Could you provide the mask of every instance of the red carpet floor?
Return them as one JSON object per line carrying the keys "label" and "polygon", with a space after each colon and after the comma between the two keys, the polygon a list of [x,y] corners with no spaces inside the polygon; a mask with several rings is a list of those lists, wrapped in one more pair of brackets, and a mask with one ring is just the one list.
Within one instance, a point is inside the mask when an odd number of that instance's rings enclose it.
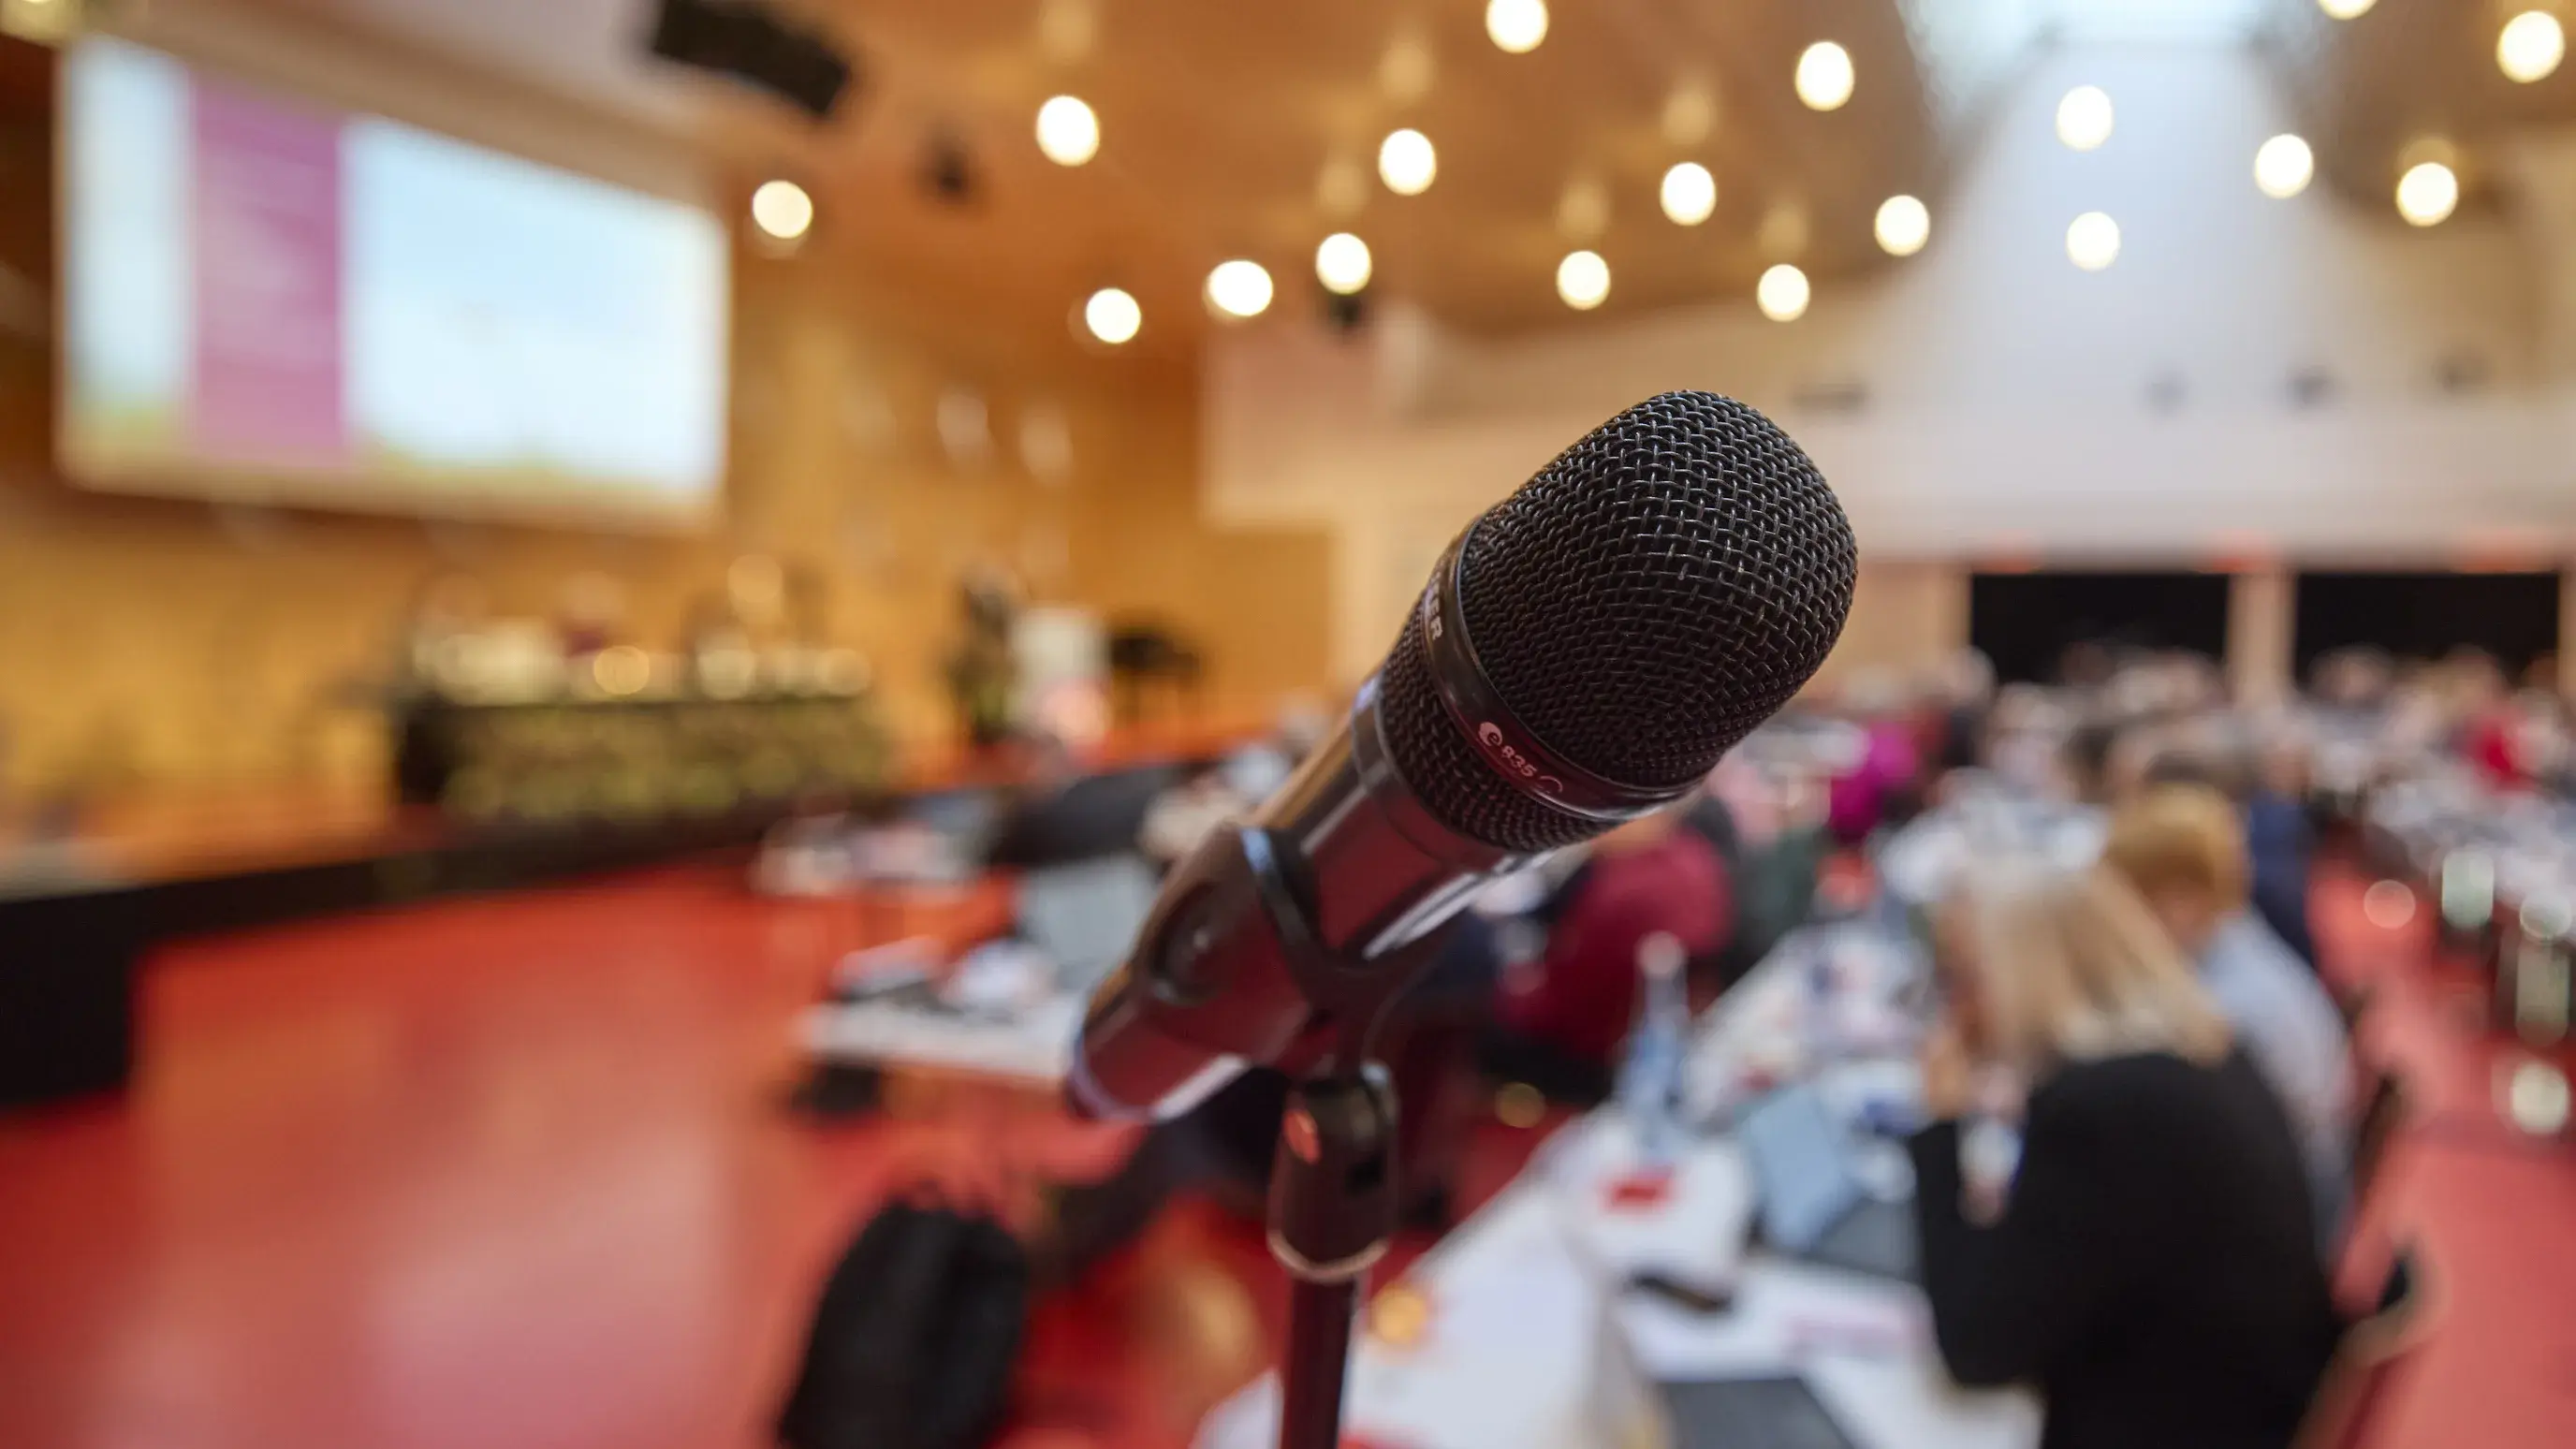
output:
{"label": "red carpet floor", "polygon": [[2569,1244],[2576,1217],[2576,1152],[2567,1138],[2533,1138],[2510,1126],[2497,1109],[2504,1070],[2538,1056],[2576,1073],[2576,1047],[2537,1051],[2485,1029],[2486,987],[2458,962],[2437,964],[2430,910],[2408,908],[2374,922],[2362,904],[2368,876],[2324,865],[2312,898],[2312,916],[2328,975],[2346,989],[2368,983],[2376,994],[2357,1035],[2362,1059],[2395,1068],[2407,1081],[2415,1107],[2362,1211],[2344,1287],[2351,1293],[2375,1284],[2389,1246],[2412,1244],[2433,1285],[2431,1332],[2365,1440],[2375,1449],[2549,1448],[2576,1443],[2576,1253]]}
{"label": "red carpet floor", "polygon": [[[765,1426],[823,1266],[890,1183],[907,1179],[948,1135],[922,1119],[821,1127],[782,1109],[796,1069],[790,1025],[858,928],[845,908],[753,902],[715,871],[670,871],[554,893],[437,906],[193,943],[157,958],[146,976],[142,1079],[127,1100],[0,1118],[0,1445],[21,1449],[724,1449],[766,1443]],[[1258,1367],[1283,1303],[1253,1227],[1188,1203],[1081,1291],[1040,1308],[1027,1360],[1018,1448],[1180,1445],[1198,1407]],[[1489,1124],[1474,1156],[1470,1199],[1515,1171],[1535,1137]]]}

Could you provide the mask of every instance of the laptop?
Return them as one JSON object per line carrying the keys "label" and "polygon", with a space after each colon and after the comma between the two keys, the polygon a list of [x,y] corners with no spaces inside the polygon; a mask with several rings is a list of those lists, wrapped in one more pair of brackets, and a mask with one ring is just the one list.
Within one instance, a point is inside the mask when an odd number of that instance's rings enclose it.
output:
{"label": "laptop", "polygon": [[1827,1266],[1908,1281],[1918,1281],[1916,1230],[1909,1204],[1874,1198],[1850,1162],[1847,1135],[1813,1084],[1795,1084],[1770,1092],[1744,1114],[1738,1130],[1755,1182],[1757,1220],[1764,1242],[1785,1255]]}
{"label": "laptop", "polygon": [[1019,880],[1016,904],[1017,933],[1053,961],[1059,986],[1075,994],[1086,992],[1109,974],[1130,951],[1157,897],[1160,882],[1153,868],[1139,856],[1116,855],[1025,870]]}
{"label": "laptop", "polygon": [[1795,1376],[1668,1383],[1661,1386],[1673,1430],[1672,1449],[1858,1449],[1804,1379]]}

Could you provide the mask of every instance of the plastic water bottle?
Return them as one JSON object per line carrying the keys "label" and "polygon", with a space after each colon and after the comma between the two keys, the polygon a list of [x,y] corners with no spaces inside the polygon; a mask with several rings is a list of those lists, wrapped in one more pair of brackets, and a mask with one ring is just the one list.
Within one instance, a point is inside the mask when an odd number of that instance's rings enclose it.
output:
{"label": "plastic water bottle", "polygon": [[1677,1151],[1678,1125],[1677,1116],[1689,1015],[1683,971],[1686,954],[1679,940],[1669,933],[1655,932],[1641,939],[1637,953],[1639,977],[1638,1009],[1621,1067],[1617,1094],[1638,1143],[1642,1165],[1648,1168],[1668,1167]]}

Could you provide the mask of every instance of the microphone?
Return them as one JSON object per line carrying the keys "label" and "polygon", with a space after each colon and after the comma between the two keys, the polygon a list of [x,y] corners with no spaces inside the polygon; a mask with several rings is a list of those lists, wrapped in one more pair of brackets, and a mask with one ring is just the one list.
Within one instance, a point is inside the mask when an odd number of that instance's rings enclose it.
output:
{"label": "microphone", "polygon": [[1673,391],[1635,405],[1603,424],[1466,527],[1440,561],[1390,653],[1338,729],[1246,823],[1216,832],[1172,871],[1128,958],[1096,991],[1086,1011],[1066,1097],[1087,1115],[1170,1117],[1188,1109],[1246,1066],[1310,1055],[1339,1032],[1362,1034],[1427,961],[1439,928],[1488,880],[1686,795],[1733,745],[1787,702],[1824,661],[1848,615],[1857,557],[1850,525],[1816,467],[1787,435],[1750,406],[1710,393]]}

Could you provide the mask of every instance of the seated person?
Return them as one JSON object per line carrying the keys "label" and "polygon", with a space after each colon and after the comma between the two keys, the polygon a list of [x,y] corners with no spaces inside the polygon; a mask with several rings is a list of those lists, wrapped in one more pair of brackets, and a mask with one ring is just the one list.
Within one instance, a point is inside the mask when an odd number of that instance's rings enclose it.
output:
{"label": "seated person", "polygon": [[1833,847],[1816,822],[1798,819],[1798,785],[1772,776],[1734,752],[1718,764],[1684,814],[1685,823],[1709,839],[1719,856],[1733,908],[1731,924],[1716,958],[1715,984],[1722,992],[1760,962],[1783,936],[1809,920],[1821,860]]}
{"label": "seated person", "polygon": [[1138,830],[1137,848],[1159,867],[1166,870],[1186,857],[1218,829],[1247,815],[1259,798],[1238,791],[1225,764],[1213,763],[1195,768],[1188,776],[1156,794],[1149,802]]}
{"label": "seated person", "polygon": [[1708,788],[1704,787],[1693,792],[1674,808],[1683,826],[1707,841],[1723,866],[1731,871],[1745,854],[1743,834],[1727,804]]}
{"label": "seated person", "polygon": [[2186,957],[2287,1109],[2309,1168],[2321,1242],[2333,1242],[2348,1198],[2350,1120],[2348,1046],[2341,1018],[2317,977],[2248,906],[2251,871],[2239,819],[2226,798],[2204,786],[2160,785],[2114,815],[2103,861],[2137,891]]}
{"label": "seated person", "polygon": [[1932,767],[1939,773],[1980,767],[1989,720],[1997,696],[1994,669],[1986,655],[1972,647],[1958,650],[1940,670],[1936,687],[1940,711]]}
{"label": "seated person", "polygon": [[2240,768],[2209,750],[2173,749],[2159,754],[2145,770],[2141,786],[2196,785],[2218,791],[2241,804],[2249,874],[2249,904],[2256,915],[2313,971],[2316,955],[2308,911],[2315,838],[2298,791],[2282,786],[2291,767],[2277,747],[2266,752],[2260,765]]}
{"label": "seated person", "polygon": [[[2278,1101],[2231,1039],[2226,1021],[2131,888],[2105,868],[2073,873],[2034,868],[1982,877],[1953,902],[1941,972],[1948,1007],[1924,1047],[1924,1095],[1932,1123],[1912,1139],[1922,1270],[1938,1347],[1953,1376],[1971,1386],[2034,1383],[2044,1402],[2043,1449],[2279,1449],[2291,1443],[2342,1329],[2311,1236],[2311,1208],[2298,1145]],[[1978,1058],[2009,1067],[2031,1084],[2017,1176],[1991,1224],[1973,1223],[1961,1205],[1960,1128]]]}
{"label": "seated person", "polygon": [[1531,1084],[1553,1098],[1581,1103],[1598,1102],[1609,1093],[1615,1061],[1636,1012],[1639,946],[1650,934],[1670,933],[1693,960],[1710,958],[1722,948],[1732,926],[1733,907],[1724,870],[1707,839],[1681,825],[1679,812],[1667,808],[1629,822],[1596,840],[1584,868],[1569,880],[1554,905],[1544,953],[1536,962],[1505,965],[1494,1008],[1495,1030],[1485,1057],[1489,1072]]}
{"label": "seated person", "polygon": [[1853,680],[1845,699],[1852,718],[1863,732],[1860,758],[1829,782],[1827,826],[1835,841],[1847,846],[1858,846],[1883,824],[1902,823],[1917,808],[1921,759],[1914,732],[1899,708],[1892,681],[1872,671]]}
{"label": "seated person", "polygon": [[2317,837],[2306,806],[2309,789],[2306,740],[2284,736],[2263,743],[2251,789],[2244,803],[2254,908],[2291,949],[2314,971],[2318,960],[2308,909]]}
{"label": "seated person", "polygon": [[2099,806],[2108,803],[2112,793],[2112,758],[2121,735],[2118,727],[2098,720],[2079,725],[2067,735],[2061,749],[2059,762],[2067,794],[2076,803]]}

